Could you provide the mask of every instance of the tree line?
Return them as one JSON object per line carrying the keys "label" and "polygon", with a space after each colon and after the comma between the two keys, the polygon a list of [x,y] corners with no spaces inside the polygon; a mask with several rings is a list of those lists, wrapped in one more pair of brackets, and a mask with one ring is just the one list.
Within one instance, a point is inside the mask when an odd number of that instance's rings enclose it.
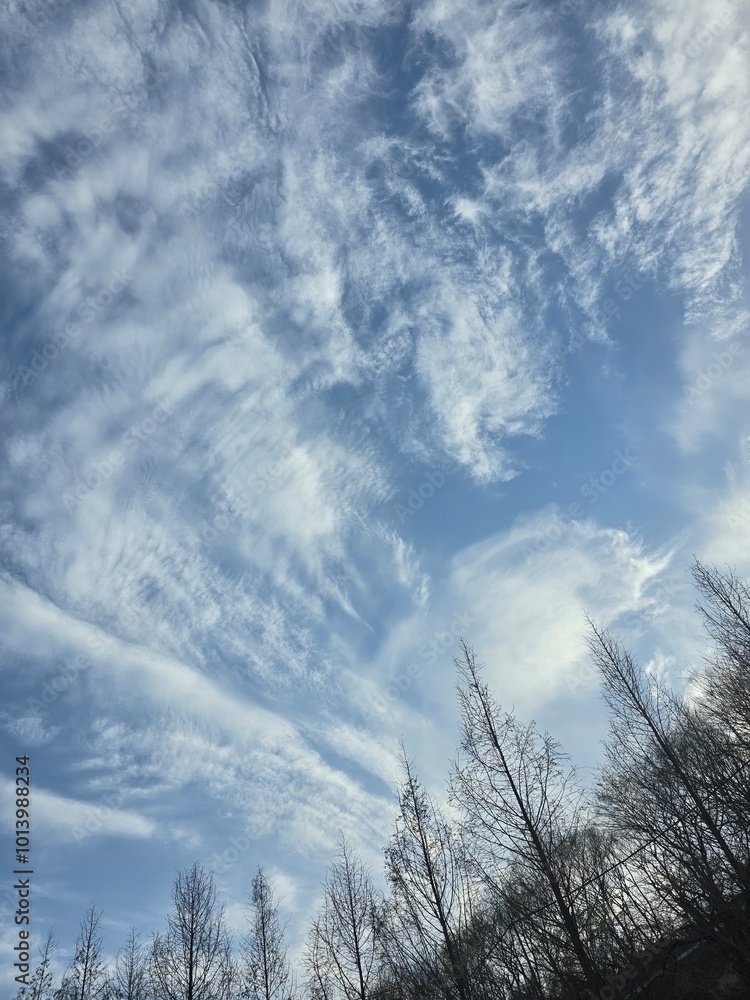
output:
{"label": "tree line", "polygon": [[[687,693],[677,693],[643,669],[608,631],[589,619],[589,645],[609,714],[609,733],[593,787],[587,787],[555,739],[503,709],[485,681],[472,649],[463,639],[455,662],[462,739],[447,780],[449,815],[422,785],[403,745],[395,824],[384,854],[385,891],[377,889],[371,871],[343,836],[323,884],[319,912],[311,927],[302,961],[292,969],[272,883],[260,867],[252,880],[246,932],[233,948],[212,875],[197,863],[176,877],[166,930],[143,940],[134,929],[113,965],[104,962],[99,913],[93,906],[83,919],[71,962],[58,986],[52,980],[54,941],[48,935],[30,985],[19,990],[17,1000],[558,1000],[647,996],[661,972],[697,948],[710,949],[713,963],[740,995],[750,987],[750,832],[750,589],[741,578],[696,561],[692,571],[699,592],[698,608],[712,644]],[[694,984],[695,997],[712,995],[713,986]]]}

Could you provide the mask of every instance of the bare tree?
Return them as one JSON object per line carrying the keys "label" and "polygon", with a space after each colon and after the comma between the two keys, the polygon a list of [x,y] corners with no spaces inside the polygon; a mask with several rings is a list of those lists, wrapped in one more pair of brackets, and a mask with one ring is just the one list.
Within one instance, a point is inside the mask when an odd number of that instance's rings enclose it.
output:
{"label": "bare tree", "polygon": [[242,940],[242,962],[244,973],[244,982],[241,992],[242,1000],[290,1000],[294,995],[294,988],[284,940],[284,929],[280,926],[277,906],[274,901],[272,886],[261,867],[252,881],[250,929]]}
{"label": "bare tree", "polygon": [[[723,792],[728,808],[736,811],[735,821],[736,833],[748,835],[747,815],[750,810],[750,588],[731,571],[723,575],[713,566],[706,566],[696,560],[692,573],[702,595],[697,605],[715,649],[707,658],[706,670],[698,680],[703,696],[699,704],[703,715],[710,723],[710,736],[713,751],[719,743],[719,753],[710,753],[709,758],[714,763],[722,761],[725,773],[716,776],[716,783]],[[747,856],[749,843],[744,839],[740,850]],[[699,751],[704,756],[702,746]]]}
{"label": "bare tree", "polygon": [[474,871],[507,910],[519,935],[517,949],[534,957],[526,976],[545,992],[544,980],[557,981],[566,989],[576,990],[582,985],[597,993],[604,981],[594,959],[592,941],[578,915],[575,903],[576,884],[570,866],[570,845],[578,837],[584,818],[583,800],[574,769],[568,766],[557,744],[548,736],[538,734],[533,725],[523,727],[511,713],[503,714],[480,675],[472,649],[462,640],[463,660],[455,660],[463,684],[459,686],[463,756],[454,763],[451,778],[452,799],[462,809],[466,834],[471,846]]}
{"label": "bare tree", "polygon": [[660,841],[668,854],[673,855],[682,830],[688,844],[695,843],[694,861],[704,858],[703,870],[719,893],[750,889],[747,862],[735,849],[722,800],[715,794],[722,754],[728,749],[715,727],[708,725],[704,716],[646,677],[630,656],[606,631],[591,624],[591,649],[602,676],[603,695],[611,710],[610,738],[606,750],[606,764],[600,784],[600,799],[610,819],[623,830]]}
{"label": "bare tree", "polygon": [[196,861],[192,867],[179,873],[172,888],[173,910],[168,919],[168,927],[165,935],[155,934],[152,942],[150,966],[150,988],[155,1000],[229,1000],[233,983],[233,967],[230,942],[225,928],[224,905],[217,905],[217,891],[212,877]]}
{"label": "bare tree", "polygon": [[743,730],[750,722],[750,679],[747,675],[747,667],[750,662],[750,587],[730,570],[723,575],[715,566],[701,564],[697,559],[691,572],[703,598],[696,603],[707,630],[715,645],[718,656],[712,660],[719,672],[713,679],[718,683],[714,693],[718,696],[722,693],[731,715],[740,717],[743,721]]}
{"label": "bare tree", "polygon": [[369,871],[341,834],[338,858],[329,871],[325,881],[322,911],[315,921],[309,938],[306,958],[311,994],[317,1000],[370,1000],[377,976],[377,899]]}
{"label": "bare tree", "polygon": [[457,839],[442,813],[416,779],[406,753],[402,747],[401,761],[404,777],[398,798],[399,805],[395,830],[385,851],[386,873],[391,889],[383,926],[385,951],[393,969],[411,977],[423,991],[430,989],[437,995],[458,997],[467,1000],[472,996],[470,972],[463,944],[471,918],[471,894]]}
{"label": "bare tree", "polygon": [[64,975],[62,983],[57,995],[57,1000],[107,1000],[110,988],[106,965],[102,959],[102,940],[99,930],[101,913],[92,905],[82,920],[75,946],[74,957]]}
{"label": "bare tree", "polygon": [[148,968],[146,951],[135,928],[131,928],[125,947],[120,952],[117,957],[113,979],[113,1000],[147,1000],[148,988]]}
{"label": "bare tree", "polygon": [[610,735],[597,791],[603,813],[622,841],[632,847],[642,883],[651,885],[661,900],[665,924],[678,936],[711,938],[749,976],[750,964],[746,957],[750,940],[750,925],[741,902],[750,892],[750,832],[747,821],[750,792],[748,767],[750,744],[750,617],[750,595],[742,581],[696,562],[694,574],[704,601],[698,605],[716,646],[704,675],[695,679],[701,695],[693,700],[678,696],[647,676],[631,657],[606,631],[591,624],[591,650],[601,673],[603,693],[611,712]]}
{"label": "bare tree", "polygon": [[52,929],[47,934],[43,945],[39,949],[40,959],[32,975],[28,986],[22,986],[17,993],[16,1000],[53,1000],[53,979],[50,967],[57,946],[53,936]]}

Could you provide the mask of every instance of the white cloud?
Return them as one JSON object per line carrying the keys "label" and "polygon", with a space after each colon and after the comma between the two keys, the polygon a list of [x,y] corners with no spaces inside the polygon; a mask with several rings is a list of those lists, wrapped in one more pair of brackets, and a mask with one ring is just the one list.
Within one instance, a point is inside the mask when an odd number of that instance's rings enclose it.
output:
{"label": "white cloud", "polygon": [[[36,783],[33,789],[33,822],[36,835],[49,841],[76,842],[79,846],[94,836],[120,836],[142,839],[152,837],[156,830],[156,824],[148,818],[131,810],[118,809],[120,798],[115,794],[100,800],[89,802],[73,799],[50,791]],[[11,803],[14,785],[3,778],[1,782],[4,802]],[[11,827],[13,816],[9,809],[4,806],[2,815],[6,826]]]}
{"label": "white cloud", "polygon": [[446,139],[454,129],[465,129],[474,134],[488,133],[513,141],[520,117],[541,117],[553,126],[563,101],[561,84],[564,76],[562,54],[552,35],[547,31],[537,9],[515,9],[471,2],[458,7],[437,0],[422,5],[415,15],[413,25],[416,37],[421,40],[428,32],[437,37],[453,58],[439,61],[429,69],[415,89],[414,103],[433,131]]}
{"label": "white cloud", "polygon": [[60,732],[59,727],[46,727],[39,716],[23,716],[15,719],[5,714],[2,720],[3,728],[16,740],[18,745],[28,749],[32,747],[43,746],[56,738]]}
{"label": "white cloud", "polygon": [[513,462],[504,456],[502,443],[515,436],[538,432],[543,419],[554,412],[555,403],[548,350],[527,326],[523,314],[517,309],[476,300],[463,290],[444,288],[440,297],[424,306],[420,317],[423,330],[417,353],[417,368],[426,383],[446,451],[468,468],[479,481],[511,478],[516,472]]}
{"label": "white cloud", "polygon": [[[552,511],[519,521],[514,528],[454,557],[449,584],[457,602],[465,604],[478,619],[471,640],[480,658],[488,663],[488,674],[503,703],[516,704],[525,715],[564,692],[568,683],[587,658],[584,612],[607,627],[628,613],[637,612],[647,604],[647,585],[665,569],[670,556],[646,551],[641,540],[618,529],[604,528],[589,520],[570,520]],[[547,551],[537,552],[535,542],[544,537],[556,539]]]}
{"label": "white cloud", "polygon": [[[727,475],[723,490],[718,490],[709,498],[704,507],[701,528],[701,539],[700,556],[703,561],[714,563],[722,570],[732,566],[744,579],[750,576],[750,478],[746,451],[744,467],[737,459],[727,467]],[[747,441],[742,442],[746,449]]]}
{"label": "white cloud", "polygon": [[688,454],[698,454],[710,443],[733,434],[730,428],[738,428],[743,421],[743,406],[747,399],[748,366],[750,362],[750,342],[747,335],[750,328],[746,314],[738,313],[728,322],[723,316],[708,331],[701,325],[688,330],[685,335],[680,361],[681,374],[683,382],[681,395],[667,419],[667,426],[682,451]]}

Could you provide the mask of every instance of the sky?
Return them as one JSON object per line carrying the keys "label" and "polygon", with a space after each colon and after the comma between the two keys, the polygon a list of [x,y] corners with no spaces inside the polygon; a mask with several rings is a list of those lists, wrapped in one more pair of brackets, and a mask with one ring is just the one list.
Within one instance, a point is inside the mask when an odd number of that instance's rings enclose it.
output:
{"label": "sky", "polygon": [[281,897],[293,954],[299,955],[341,830],[377,874],[392,823],[399,740],[403,738],[420,779],[440,798],[459,737],[453,660],[462,635],[473,647],[499,703],[554,735],[588,776],[600,758],[607,720],[586,650],[586,613],[616,634],[649,670],[679,688],[706,648],[689,573],[693,555],[750,576],[750,350],[747,277],[750,242],[750,8],[738,0],[505,2],[496,0],[6,0],[0,11],[3,104],[0,114],[0,641],[2,645],[0,724],[0,949],[12,954],[13,757],[29,754],[32,774],[33,946],[54,926],[62,968],[86,908],[100,906],[107,955],[123,946],[129,927],[163,929],[174,874],[197,859],[213,872],[237,934],[254,870],[263,865]]}

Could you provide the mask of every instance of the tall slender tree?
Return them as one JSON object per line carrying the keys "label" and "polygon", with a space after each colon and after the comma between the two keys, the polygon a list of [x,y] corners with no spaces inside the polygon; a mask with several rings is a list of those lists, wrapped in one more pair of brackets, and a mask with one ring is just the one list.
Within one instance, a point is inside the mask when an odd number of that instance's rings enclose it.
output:
{"label": "tall slender tree", "polygon": [[148,1000],[148,967],[146,950],[135,928],[131,927],[126,944],[117,956],[113,978],[112,1000]]}
{"label": "tall slender tree", "polygon": [[17,993],[16,1000],[53,1000],[53,978],[51,970],[52,961],[57,946],[51,929],[47,935],[43,944],[39,950],[40,958],[30,979],[29,986],[22,986]]}
{"label": "tall slender tree", "polygon": [[324,1000],[370,1000],[377,978],[377,953],[378,904],[370,872],[341,834],[338,856],[325,878],[322,911],[314,923],[308,943],[306,962],[312,996]]}
{"label": "tall slender tree", "polygon": [[179,873],[172,888],[173,909],[168,918],[166,934],[154,934],[151,948],[149,986],[155,1000],[230,1000],[234,976],[230,941],[225,924],[224,905],[217,904],[217,891],[211,874],[195,861],[192,867]]}
{"label": "tall slender tree", "polygon": [[295,991],[284,938],[284,928],[280,925],[277,905],[274,900],[272,885],[260,867],[252,881],[250,924],[249,932],[243,937],[241,960],[243,982],[240,991],[243,1000],[292,1000]]}
{"label": "tall slender tree", "polygon": [[[566,851],[561,848],[577,836],[583,822],[583,797],[574,772],[554,741],[531,726],[522,726],[511,713],[502,713],[487,685],[483,682],[472,649],[462,640],[463,660],[455,659],[460,676],[459,695],[462,729],[462,754],[453,765],[451,780],[452,797],[463,813],[466,835],[472,847],[474,871],[514,914],[514,922],[520,925],[525,911],[538,911],[536,942],[528,951],[540,957],[548,942],[554,942],[554,963],[546,972],[561,981],[566,988],[575,990],[582,984],[596,993],[603,983],[601,971],[596,967],[591,944],[576,910]],[[523,933],[529,934],[531,913],[527,912]],[[529,975],[541,982],[539,969]],[[506,868],[513,878],[503,877]]]}
{"label": "tall slender tree", "polygon": [[106,965],[102,957],[102,939],[99,929],[101,914],[93,904],[82,920],[75,946],[74,956],[63,977],[57,1000],[107,1000],[110,989],[110,982]]}
{"label": "tall slender tree", "polygon": [[393,968],[413,977],[423,990],[429,987],[439,995],[471,1000],[471,980],[464,944],[471,917],[471,894],[457,839],[446,818],[417,780],[403,746],[401,760],[403,778],[399,793],[395,830],[385,851],[386,874],[391,888],[391,896],[384,921],[385,949]]}

